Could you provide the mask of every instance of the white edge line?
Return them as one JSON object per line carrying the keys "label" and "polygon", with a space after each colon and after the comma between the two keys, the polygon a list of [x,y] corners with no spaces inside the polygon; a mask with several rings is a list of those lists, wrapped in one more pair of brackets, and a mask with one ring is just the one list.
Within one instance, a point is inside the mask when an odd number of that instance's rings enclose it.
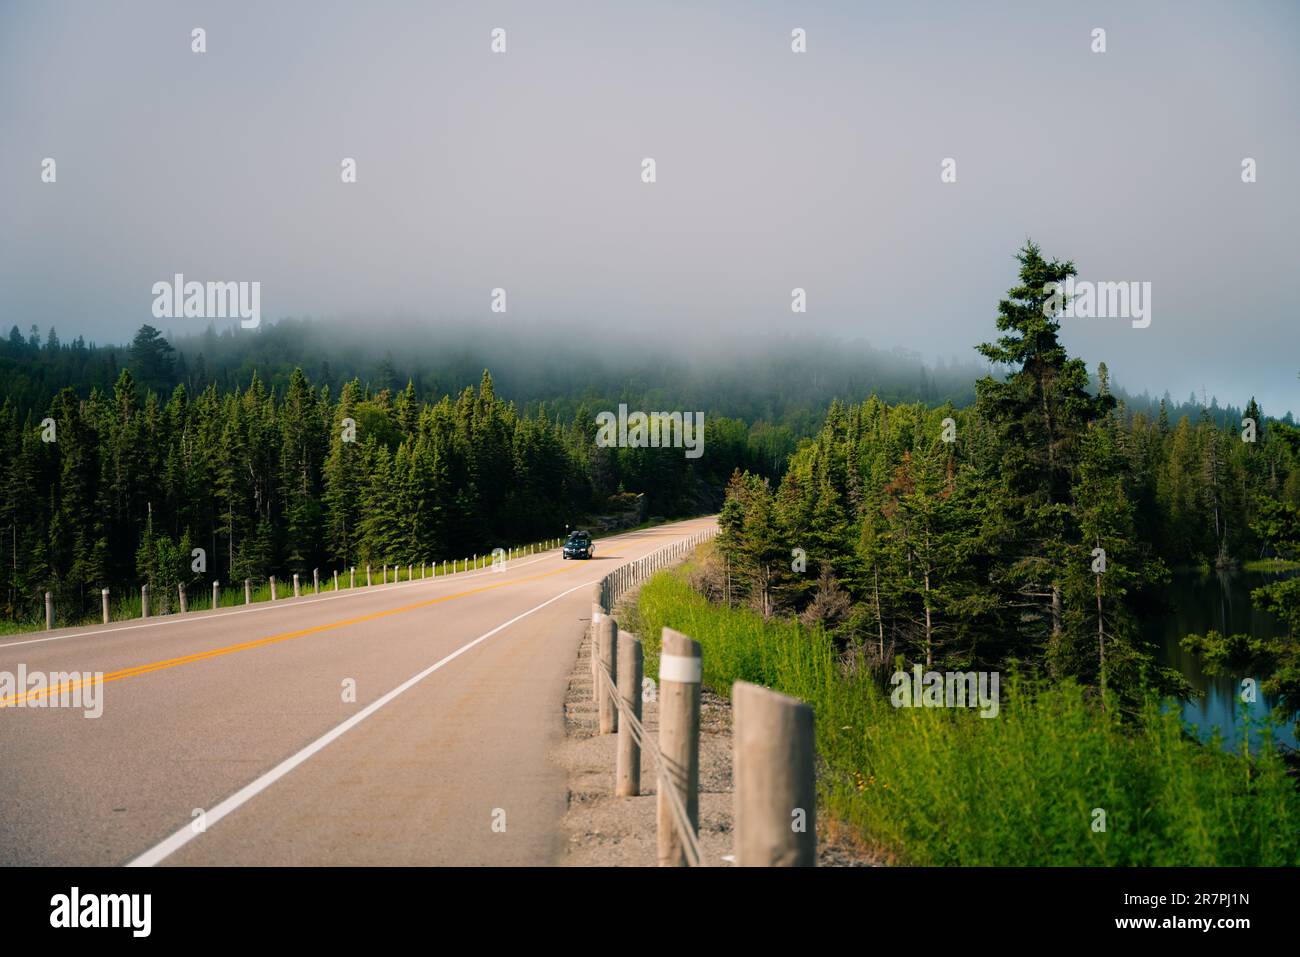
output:
{"label": "white edge line", "polygon": [[[349,730],[424,679],[467,651],[515,623],[579,589],[592,587],[594,580],[573,587],[518,615],[462,646],[384,695],[347,720],[306,746],[205,813],[205,826],[211,826],[249,801]],[[129,862],[126,867],[150,867],[156,865],[198,836],[191,823],[184,826],[164,840]]]}

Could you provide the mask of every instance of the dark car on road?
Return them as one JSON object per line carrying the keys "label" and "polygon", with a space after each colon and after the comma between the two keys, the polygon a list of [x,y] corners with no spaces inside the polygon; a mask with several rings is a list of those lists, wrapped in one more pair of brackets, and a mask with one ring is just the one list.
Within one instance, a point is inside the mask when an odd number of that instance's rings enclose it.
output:
{"label": "dark car on road", "polygon": [[594,554],[594,544],[589,533],[585,531],[573,531],[563,543],[562,554],[563,559],[575,558],[590,559]]}

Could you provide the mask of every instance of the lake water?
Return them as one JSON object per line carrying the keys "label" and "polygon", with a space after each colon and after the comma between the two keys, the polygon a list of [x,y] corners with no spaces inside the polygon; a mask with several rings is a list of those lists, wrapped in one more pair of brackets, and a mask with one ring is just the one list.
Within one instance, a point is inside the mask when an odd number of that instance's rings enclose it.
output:
{"label": "lake water", "polygon": [[[1242,708],[1239,698],[1242,677],[1262,679],[1264,675],[1228,674],[1209,676],[1201,670],[1199,658],[1178,645],[1184,635],[1215,630],[1223,634],[1245,633],[1263,637],[1286,633],[1283,626],[1271,615],[1255,608],[1250,597],[1251,590],[1280,577],[1278,573],[1238,571],[1176,574],[1167,591],[1169,608],[1165,613],[1148,617],[1140,623],[1146,637],[1160,649],[1163,663],[1177,668],[1201,694],[1183,704],[1184,721],[1199,728],[1201,737],[1208,739],[1217,726],[1225,737],[1225,748],[1240,747]],[[1262,697],[1247,707],[1254,742],[1256,730],[1267,717],[1277,699]],[[1274,739],[1295,749],[1294,714],[1285,726],[1274,726]]]}

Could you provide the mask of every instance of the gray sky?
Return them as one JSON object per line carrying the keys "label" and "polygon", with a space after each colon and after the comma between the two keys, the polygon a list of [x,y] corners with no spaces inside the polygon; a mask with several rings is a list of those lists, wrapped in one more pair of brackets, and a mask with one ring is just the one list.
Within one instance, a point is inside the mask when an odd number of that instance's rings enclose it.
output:
{"label": "gray sky", "polygon": [[[965,360],[993,331],[996,302],[1015,279],[1014,250],[1031,235],[1050,256],[1074,259],[1083,280],[1152,282],[1152,325],[1135,330],[1127,319],[1067,320],[1065,342],[1092,366],[1104,359],[1121,387],[1183,397],[1203,387],[1226,404],[1258,396],[1267,412],[1300,411],[1295,293],[1300,212],[1300,5],[1293,2],[1179,3],[435,3],[53,3],[0,0],[0,324],[121,341],[151,317],[152,284],[182,271],[188,279],[261,281],[263,316],[422,316],[432,323],[487,319],[491,288],[508,289],[507,323],[575,319],[646,330],[662,323],[688,348],[694,331],[818,330]],[[790,289],[807,289],[808,314],[790,313]],[[489,51],[491,28],[507,29],[507,54]],[[358,183],[340,183],[342,158],[357,159]],[[208,53],[190,52],[191,28],[206,28]],[[940,183],[940,160],[957,159],[957,183]],[[808,53],[790,52],[792,28],[807,30]],[[1258,183],[1241,183],[1242,158],[1258,161]],[[641,158],[656,159],[658,182],[640,182]],[[57,183],[41,183],[42,158],[57,159]],[[1107,52],[1090,51],[1093,27],[1106,29]]]}

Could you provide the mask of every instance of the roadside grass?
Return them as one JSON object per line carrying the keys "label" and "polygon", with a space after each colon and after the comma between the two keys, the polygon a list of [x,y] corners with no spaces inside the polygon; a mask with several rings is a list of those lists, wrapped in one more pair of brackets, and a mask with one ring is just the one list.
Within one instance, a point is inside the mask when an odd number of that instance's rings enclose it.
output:
{"label": "roadside grass", "polygon": [[642,586],[628,624],[644,640],[646,673],[657,680],[662,627],[678,629],[702,644],[704,684],[728,697],[733,680],[747,680],[799,697],[814,706],[820,755],[819,790],[825,812],[857,829],[868,842],[901,863],[923,865],[1271,866],[1300,864],[1300,796],[1268,739],[1254,756],[1223,752],[1218,740],[1202,746],[1183,731],[1176,707],[1152,701],[1135,721],[1124,722],[1097,709],[1073,682],[1052,686],[1003,674],[1000,715],[988,719],[969,709],[895,708],[870,678],[844,670],[826,633],[787,621],[764,621],[756,612],[713,605],[693,590],[681,568],[660,573]]}

